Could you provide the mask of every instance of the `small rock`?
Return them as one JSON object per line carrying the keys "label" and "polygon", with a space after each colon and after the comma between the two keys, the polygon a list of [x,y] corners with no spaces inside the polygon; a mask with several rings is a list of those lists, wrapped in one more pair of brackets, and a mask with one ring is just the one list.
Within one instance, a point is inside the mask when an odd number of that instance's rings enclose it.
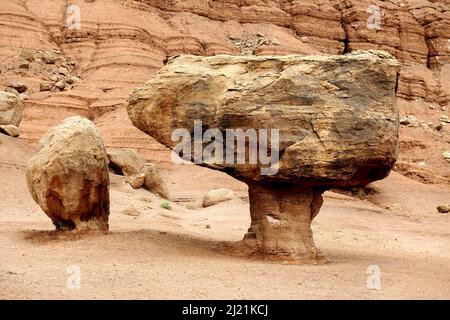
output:
{"label": "small rock", "polygon": [[447,205],[446,204],[442,205],[437,206],[437,208],[436,208],[439,213],[446,213],[450,212],[450,205]]}
{"label": "small rock", "polygon": [[449,116],[443,115],[440,117],[440,121],[446,123],[450,123],[450,121],[448,117]]}
{"label": "small rock", "polygon": [[34,55],[32,51],[24,51],[23,53],[22,51],[21,57],[27,61],[30,62],[34,60]]}
{"label": "small rock", "polygon": [[426,126],[426,124],[424,122],[423,124],[415,117],[411,115],[407,115],[400,118],[400,124],[403,125],[407,126],[416,127],[422,125]]}
{"label": "small rock", "polygon": [[142,170],[145,174],[144,188],[149,191],[160,196],[161,198],[169,199],[170,197],[168,189],[164,181],[160,175],[159,171],[154,164],[148,162]]}
{"label": "small rock", "polygon": [[22,93],[26,91],[29,88],[23,83],[18,81],[14,81],[9,87],[16,90],[18,93]]}
{"label": "small rock", "polygon": [[123,211],[124,216],[125,215],[132,216],[139,216],[140,214],[140,212],[134,207],[132,206],[128,208]]}
{"label": "small rock", "polygon": [[404,209],[400,204],[394,203],[392,203],[390,204],[385,207],[387,210],[400,212],[404,211]]}
{"label": "small rock", "polygon": [[62,91],[65,89],[66,85],[66,84],[65,80],[61,80],[55,83],[55,87],[56,87]]}
{"label": "small rock", "polygon": [[205,194],[203,198],[202,205],[203,207],[207,207],[226,201],[233,199],[235,196],[234,192],[232,190],[225,188],[222,188],[218,189],[214,189],[209,191]]}
{"label": "small rock", "polygon": [[24,69],[29,69],[29,62],[26,60],[22,60],[19,65],[19,68]]}
{"label": "small rock", "polygon": [[129,176],[139,174],[146,163],[142,158],[134,149],[128,148],[116,148],[107,150],[109,161],[109,167],[115,172],[121,175],[125,175]]}
{"label": "small rock", "polygon": [[74,83],[79,81],[79,78],[75,76],[71,76],[67,78],[66,81],[69,84],[74,84]]}
{"label": "small rock", "polygon": [[49,91],[53,88],[53,84],[48,82],[42,82],[44,83],[40,83],[40,91]]}
{"label": "small rock", "polygon": [[434,130],[438,131],[442,130],[443,126],[440,122],[436,124],[432,122],[430,122],[429,124],[428,122],[428,127]]}
{"label": "small rock", "polygon": [[12,137],[17,137],[20,135],[20,131],[19,128],[13,125],[0,125],[0,133],[4,133]]}
{"label": "small rock", "polygon": [[58,73],[62,75],[67,76],[69,74],[69,70],[68,69],[64,67],[60,67],[59,69],[58,67]]}
{"label": "small rock", "polygon": [[450,151],[446,151],[442,153],[443,156],[446,161],[450,162]]}
{"label": "small rock", "polygon": [[42,60],[47,64],[54,64],[56,60],[55,56],[51,53],[46,51],[44,52],[43,52],[42,56]]}
{"label": "small rock", "polygon": [[58,81],[58,76],[56,74],[52,74],[49,78],[51,81],[56,82]]}
{"label": "small rock", "polygon": [[400,120],[400,124],[403,125],[407,125],[411,124],[411,120],[407,117],[402,117]]}
{"label": "small rock", "polygon": [[131,185],[132,188],[135,189],[141,188],[144,184],[145,180],[145,174],[143,173],[140,173],[129,176],[126,176],[125,179],[126,182]]}

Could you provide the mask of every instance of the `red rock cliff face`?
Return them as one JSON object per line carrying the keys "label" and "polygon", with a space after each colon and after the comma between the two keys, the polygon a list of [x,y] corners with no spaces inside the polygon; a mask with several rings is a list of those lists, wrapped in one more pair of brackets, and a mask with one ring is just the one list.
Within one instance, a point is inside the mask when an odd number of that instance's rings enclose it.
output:
{"label": "red rock cliff face", "polygon": [[[62,0],[3,0],[0,10],[0,90],[4,90],[13,80],[20,80],[28,86],[21,138],[33,144],[44,134],[48,127],[71,115],[80,114],[96,120],[108,146],[129,146],[139,149],[147,158],[158,161],[169,161],[169,156],[163,147],[132,127],[122,107],[130,91],[143,84],[162,66],[168,57],[183,53],[199,55],[234,54],[341,54],[360,49],[382,49],[394,54],[401,62],[398,96],[406,101],[421,101],[434,104],[439,108],[448,104],[450,97],[450,0],[392,0],[388,1],[338,0],[281,0],[273,1],[251,0],[136,0],[98,0],[92,1],[76,0],[71,2],[80,8],[80,29],[68,30],[66,21],[69,2]],[[51,85],[64,79],[65,88],[51,91],[40,91],[40,84],[48,81]],[[60,67],[67,69],[68,75],[60,75]],[[71,76],[79,76],[76,81],[66,80]],[[51,54],[55,61],[48,61],[46,54]],[[400,101],[400,108],[409,103]],[[377,27],[377,12],[379,12],[379,27]]]}

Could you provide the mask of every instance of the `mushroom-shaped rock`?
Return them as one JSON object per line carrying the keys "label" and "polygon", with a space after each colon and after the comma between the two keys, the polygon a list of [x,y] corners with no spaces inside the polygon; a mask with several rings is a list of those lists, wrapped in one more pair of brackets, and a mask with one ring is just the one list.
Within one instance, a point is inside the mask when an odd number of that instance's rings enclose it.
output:
{"label": "mushroom-shaped rock", "polygon": [[63,123],[50,129],[44,137],[40,140],[38,153],[31,158],[28,164],[26,175],[28,187],[33,198],[40,206],[45,213],[50,217],[57,229],[98,230],[108,230],[109,204],[109,181],[107,156],[106,151],[98,131],[93,122],[85,118],[75,116],[66,119]]}
{"label": "mushroom-shaped rock", "polygon": [[369,50],[338,56],[229,56],[221,55],[212,57],[180,56],[161,69],[145,86],[132,92],[127,107],[129,116],[135,126],[169,147],[178,155],[197,164],[223,171],[248,184],[252,223],[245,239],[254,244],[264,253],[302,259],[315,258],[316,254],[310,224],[322,205],[322,193],[329,188],[359,187],[387,176],[396,160],[398,139],[398,113],[395,97],[399,64],[389,53]]}

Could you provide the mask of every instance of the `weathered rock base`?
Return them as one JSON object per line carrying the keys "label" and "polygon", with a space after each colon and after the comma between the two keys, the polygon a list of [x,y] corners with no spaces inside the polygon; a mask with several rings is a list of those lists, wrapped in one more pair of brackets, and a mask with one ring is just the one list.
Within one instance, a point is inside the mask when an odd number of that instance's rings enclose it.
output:
{"label": "weathered rock base", "polygon": [[264,255],[285,259],[306,260],[313,260],[317,258],[317,252],[314,243],[311,227],[311,223],[313,219],[318,213],[322,205],[323,201],[322,195],[323,191],[316,188],[287,184],[265,184],[252,182],[248,182],[251,219],[252,221],[248,232],[244,237],[245,243],[252,246],[256,246],[258,250]]}
{"label": "weathered rock base", "polygon": [[[109,231],[109,224],[108,220],[109,214],[109,195],[105,199],[103,194],[98,194],[101,200],[99,204],[95,205],[94,206],[91,211],[84,212],[80,217],[74,217],[66,219],[62,217],[58,216],[52,216],[51,218],[53,223],[57,230],[61,231],[66,230],[73,230],[78,232],[95,231]],[[106,186],[104,187],[99,186],[99,188],[106,188]]]}

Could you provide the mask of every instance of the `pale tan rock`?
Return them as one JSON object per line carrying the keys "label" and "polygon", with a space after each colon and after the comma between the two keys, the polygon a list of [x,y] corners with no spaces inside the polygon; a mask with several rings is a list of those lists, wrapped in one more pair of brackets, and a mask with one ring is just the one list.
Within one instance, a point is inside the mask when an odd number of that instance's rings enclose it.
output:
{"label": "pale tan rock", "polygon": [[10,84],[9,88],[11,88],[15,90],[19,93],[21,93],[25,92],[28,88],[24,83],[17,81],[15,81]]}
{"label": "pale tan rock", "polygon": [[50,91],[53,87],[53,83],[47,82],[42,82],[44,83],[40,83],[40,91]]}
{"label": "pale tan rock", "polygon": [[163,198],[167,199],[171,198],[166,184],[162,178],[159,171],[155,165],[151,163],[147,163],[142,171],[145,175],[145,181],[143,187],[147,190],[153,193],[158,195]]}
{"label": "pale tan rock", "polygon": [[[249,57],[224,55],[212,57],[184,56],[173,59],[144,86],[131,93],[127,108],[130,119],[134,125],[168,147],[175,148],[180,140],[172,140],[173,131],[183,127],[193,138],[194,122],[201,119],[203,133],[208,127],[223,132],[230,128],[279,130],[279,146],[273,141],[269,142],[269,155],[279,151],[280,160],[274,163],[276,171],[268,175],[263,174],[261,162],[240,164],[212,158],[197,164],[226,172],[248,184],[252,223],[245,239],[264,254],[296,259],[315,259],[317,255],[310,227],[311,222],[322,206],[322,192],[333,187],[361,187],[375,180],[382,179],[388,175],[397,158],[399,120],[396,102],[396,93],[399,65],[393,56],[381,51],[363,51],[341,56],[267,56]],[[188,160],[197,160],[193,143]],[[249,144],[244,144],[245,154],[249,154]]]}
{"label": "pale tan rock", "polygon": [[128,148],[120,148],[116,149],[112,149],[108,150],[109,166],[111,169],[117,173],[125,176],[125,181],[131,185],[135,189],[142,187],[151,192],[167,199],[169,198],[169,191],[158,170],[154,164],[146,162],[134,149]]}
{"label": "pale tan rock", "polygon": [[131,206],[132,207],[129,207],[123,211],[123,213],[124,215],[133,216],[135,217],[140,215],[140,213],[135,207]]}
{"label": "pale tan rock", "polygon": [[107,164],[107,154],[97,129],[91,121],[85,118],[77,116],[68,118],[61,124],[49,130],[39,143],[39,152],[31,158],[28,164],[26,175],[29,190],[33,198],[40,206],[45,213],[50,217],[57,229],[73,229],[108,230],[109,202],[109,178]]}
{"label": "pale tan rock", "polygon": [[4,133],[12,137],[17,137],[20,135],[20,131],[19,128],[13,125],[0,125],[0,133]]}
{"label": "pale tan rock", "polygon": [[219,189],[214,189],[207,192],[204,196],[202,201],[202,205],[203,207],[207,207],[212,206],[219,203],[233,199],[235,196],[234,192],[232,190],[225,188],[221,188]]}
{"label": "pale tan rock", "polygon": [[146,174],[141,172],[130,176],[127,176],[126,175],[125,180],[133,189],[137,189],[141,188],[144,185]]}
{"label": "pale tan rock", "polygon": [[109,160],[109,166],[116,172],[120,174],[129,176],[134,175],[140,173],[142,168],[145,166],[146,162],[139,155],[134,149],[128,148],[116,148],[114,149],[110,149],[107,151]]}
{"label": "pale tan rock", "polygon": [[8,92],[0,91],[0,125],[13,125],[18,127],[20,123],[22,118],[23,106],[20,98],[16,95]]}

